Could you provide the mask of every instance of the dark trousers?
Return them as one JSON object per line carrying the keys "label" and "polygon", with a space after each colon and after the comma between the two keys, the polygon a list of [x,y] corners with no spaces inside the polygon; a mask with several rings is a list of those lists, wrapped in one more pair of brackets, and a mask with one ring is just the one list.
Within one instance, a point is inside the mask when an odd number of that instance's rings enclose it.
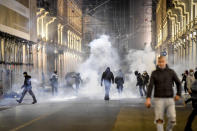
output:
{"label": "dark trousers", "polygon": [[117,84],[118,93],[121,94],[123,90],[123,85],[121,84]]}
{"label": "dark trousers", "polygon": [[34,102],[36,102],[37,101],[35,96],[32,90],[30,89],[24,89],[22,93],[22,95],[19,101],[22,102],[23,99],[27,92],[32,96]]}
{"label": "dark trousers", "polygon": [[188,84],[184,83],[184,90],[186,94],[188,91],[187,85]]}
{"label": "dark trousers", "polygon": [[192,112],[188,118],[187,125],[186,123],[185,131],[192,131],[192,122],[193,122],[195,117],[197,114],[197,109],[193,109],[193,111]]}
{"label": "dark trousers", "polygon": [[145,87],[146,86],[143,85],[139,86],[139,91],[141,96],[146,96],[146,92]]}

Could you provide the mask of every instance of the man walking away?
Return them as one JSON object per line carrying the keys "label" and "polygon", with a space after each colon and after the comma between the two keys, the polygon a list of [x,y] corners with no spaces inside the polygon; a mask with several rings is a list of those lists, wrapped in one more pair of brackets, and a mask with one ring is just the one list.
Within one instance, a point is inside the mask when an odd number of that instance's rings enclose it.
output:
{"label": "man walking away", "polygon": [[105,89],[105,95],[104,100],[109,100],[109,95],[111,83],[111,81],[114,85],[114,76],[112,72],[111,72],[109,67],[106,67],[108,68],[104,71],[106,72],[103,72],[101,80],[101,87],[103,85],[103,81],[104,81]]}
{"label": "man walking away", "polygon": [[121,70],[119,70],[118,74],[115,78],[115,82],[117,85],[117,89],[119,94],[121,94],[123,90],[124,78],[124,76]]}

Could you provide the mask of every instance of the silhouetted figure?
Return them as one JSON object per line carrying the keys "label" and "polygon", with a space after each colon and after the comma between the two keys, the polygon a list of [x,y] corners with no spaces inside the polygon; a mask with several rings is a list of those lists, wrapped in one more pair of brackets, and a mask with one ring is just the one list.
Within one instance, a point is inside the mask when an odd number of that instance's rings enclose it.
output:
{"label": "silhouetted figure", "polygon": [[135,75],[137,79],[137,83],[136,86],[139,86],[139,90],[141,97],[146,96],[146,89],[145,91],[144,81],[142,75],[137,71],[135,71]]}
{"label": "silhouetted figure", "polygon": [[36,98],[32,90],[31,81],[31,76],[28,75],[27,72],[24,72],[23,74],[25,78],[24,83],[24,84],[21,88],[23,89],[24,87],[23,93],[22,91],[22,95],[20,99],[21,100],[15,100],[19,103],[21,103],[24,97],[27,92],[32,96],[33,100],[32,104],[38,103],[37,102]]}
{"label": "silhouetted figure", "polygon": [[72,77],[75,79],[76,91],[77,94],[78,92],[78,91],[80,83],[82,83],[82,79],[81,78],[80,73],[78,73]]}
{"label": "silhouetted figure", "polygon": [[192,83],[191,88],[191,98],[185,101],[186,104],[191,101],[192,101],[192,105],[193,109],[189,117],[188,118],[187,125],[186,123],[185,131],[192,131],[192,124],[196,115],[197,115],[197,74],[195,74],[194,77],[195,77],[195,81]]}
{"label": "silhouetted figure", "polygon": [[107,100],[109,100],[109,94],[110,90],[111,82],[114,83],[114,76],[112,72],[111,72],[109,67],[108,66],[105,72],[103,72],[101,80],[101,87],[103,83],[104,80],[105,90],[105,95],[104,99]]}
{"label": "silhouetted figure", "polygon": [[123,90],[124,78],[124,76],[121,70],[119,70],[118,74],[115,78],[115,82],[117,85],[118,93],[121,94]]}
{"label": "silhouetted figure", "polygon": [[142,75],[144,87],[145,87],[145,90],[147,90],[149,81],[149,76],[147,72],[145,70]]}
{"label": "silhouetted figure", "polygon": [[182,73],[182,81],[180,82],[184,83],[184,90],[186,94],[188,92],[187,85],[187,77],[189,73],[187,69],[184,73],[183,75]]}
{"label": "silhouetted figure", "polygon": [[51,77],[50,80],[52,88],[52,95],[57,95],[58,91],[58,78],[57,71],[54,71],[54,72]]}

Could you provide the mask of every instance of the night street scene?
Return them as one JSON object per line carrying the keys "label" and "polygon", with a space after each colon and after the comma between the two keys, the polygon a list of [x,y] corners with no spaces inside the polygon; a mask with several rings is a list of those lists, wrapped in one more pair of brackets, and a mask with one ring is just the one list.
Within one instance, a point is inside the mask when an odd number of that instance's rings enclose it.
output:
{"label": "night street scene", "polygon": [[197,131],[197,0],[0,0],[0,131]]}

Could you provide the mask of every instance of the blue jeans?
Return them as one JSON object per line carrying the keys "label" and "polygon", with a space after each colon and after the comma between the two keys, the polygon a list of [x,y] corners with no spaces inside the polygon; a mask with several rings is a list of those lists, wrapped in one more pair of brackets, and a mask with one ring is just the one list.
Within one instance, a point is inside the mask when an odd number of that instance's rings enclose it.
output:
{"label": "blue jeans", "polygon": [[173,98],[155,98],[154,100],[155,108],[154,106],[155,112],[155,123],[157,126],[157,131],[163,131],[164,117],[165,113],[167,113],[168,122],[167,124],[166,131],[172,131],[173,128],[176,124],[176,117],[175,102]]}
{"label": "blue jeans", "polygon": [[109,95],[111,83],[108,81],[104,80],[105,90],[105,98],[109,98]]}
{"label": "blue jeans", "polygon": [[37,101],[35,96],[31,88],[25,88],[22,93],[22,95],[19,101],[22,102],[23,99],[27,92],[32,96],[33,100],[33,101]]}
{"label": "blue jeans", "polygon": [[139,87],[139,91],[141,96],[146,96],[146,92],[145,87],[144,85],[140,86]]}
{"label": "blue jeans", "polygon": [[117,84],[118,93],[121,94],[123,90],[123,85],[121,84]]}

